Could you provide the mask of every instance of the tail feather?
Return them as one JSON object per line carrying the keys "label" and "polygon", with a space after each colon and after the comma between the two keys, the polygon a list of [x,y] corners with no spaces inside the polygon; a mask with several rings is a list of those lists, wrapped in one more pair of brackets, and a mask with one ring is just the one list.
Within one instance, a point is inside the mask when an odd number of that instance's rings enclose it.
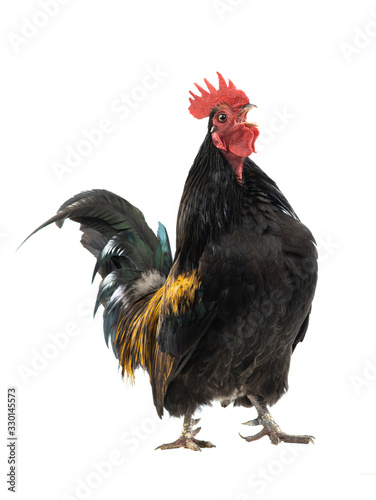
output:
{"label": "tail feather", "polygon": [[[108,241],[108,239],[96,230],[81,225],[80,229],[83,233],[81,239],[81,243],[97,260]],[[117,268],[115,262],[110,260],[105,261],[107,262],[103,262],[101,266],[97,268],[95,273],[93,273],[92,282],[97,272],[100,274],[103,279],[105,277]]]}
{"label": "tail feather", "polygon": [[163,275],[167,277],[169,273],[172,266],[172,255],[168,235],[166,229],[163,224],[159,223],[157,235],[158,239],[158,245],[155,251],[154,258],[154,265]]}
{"label": "tail feather", "polygon": [[[121,311],[128,308],[132,294],[132,290],[135,280],[120,285],[119,276],[121,270],[117,270],[109,275],[112,279],[112,284],[106,291],[111,293],[106,302],[103,317],[103,325],[104,335],[107,346],[109,346],[109,340],[111,340],[112,349],[116,357],[119,358],[119,347],[116,343],[117,331],[121,316]],[[101,293],[102,285],[98,294],[98,298]]]}
{"label": "tail feather", "polygon": [[[131,265],[138,270],[147,270],[153,267],[153,261],[154,253],[153,249],[137,237],[134,232],[127,230],[119,233],[111,238],[104,247],[98,257],[93,276],[93,278],[100,268],[110,260],[118,259],[128,260]],[[123,267],[120,263],[118,267]]]}
{"label": "tail feather", "polygon": [[141,272],[135,269],[131,266],[127,266],[115,270],[106,275],[100,284],[94,309],[94,315],[95,315],[100,305],[102,305],[107,308],[109,301],[117,289],[122,287],[130,283],[137,281],[141,276]]}
{"label": "tail feather", "polygon": [[74,196],[68,200],[61,206],[56,215],[52,217],[30,234],[26,240],[41,229],[54,222],[61,228],[67,218],[82,224],[83,227],[94,229],[108,239],[116,235],[121,231],[129,230],[133,231],[139,238],[152,248],[156,248],[158,241],[154,233],[147,225],[141,211],[122,198],[106,190],[95,189],[90,191],[85,191]]}
{"label": "tail feather", "polygon": [[92,253],[97,259],[107,242],[107,238],[97,231],[91,228],[87,228],[81,225],[80,229],[83,233],[81,239],[81,244],[91,253]]}
{"label": "tail feather", "polygon": [[81,240],[82,245],[97,258],[93,278],[97,272],[103,277],[100,285],[94,312],[95,314],[100,304],[104,305],[104,334],[107,345],[110,341],[123,373],[133,377],[135,368],[139,366],[149,370],[152,362],[156,334],[159,316],[159,310],[164,283],[172,265],[172,256],[166,228],[159,223],[157,237],[146,223],[142,212],[119,196],[104,190],[94,190],[83,192],[71,198],[62,205],[56,215],[37,228],[27,239],[41,229],[54,222],[61,228],[67,218],[82,224],[80,228],[83,233]]}

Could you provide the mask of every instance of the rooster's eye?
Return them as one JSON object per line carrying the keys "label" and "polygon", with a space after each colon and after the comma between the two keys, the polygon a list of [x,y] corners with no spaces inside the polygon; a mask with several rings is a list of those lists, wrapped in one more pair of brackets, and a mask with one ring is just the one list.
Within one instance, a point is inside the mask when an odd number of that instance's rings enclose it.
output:
{"label": "rooster's eye", "polygon": [[220,114],[219,114],[217,118],[219,122],[223,123],[225,122],[227,118],[226,114],[222,113]]}

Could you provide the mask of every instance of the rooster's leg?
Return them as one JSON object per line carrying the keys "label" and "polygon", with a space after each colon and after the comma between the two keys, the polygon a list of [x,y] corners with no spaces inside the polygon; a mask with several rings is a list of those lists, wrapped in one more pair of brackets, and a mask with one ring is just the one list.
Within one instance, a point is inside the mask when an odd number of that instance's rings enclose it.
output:
{"label": "rooster's leg", "polygon": [[183,448],[187,448],[196,451],[201,451],[201,448],[211,448],[216,446],[211,443],[206,441],[197,440],[194,436],[200,431],[200,427],[193,430],[193,426],[197,424],[200,419],[194,419],[189,415],[185,415],[184,420],[182,433],[178,439],[175,442],[164,444],[156,448],[164,450],[166,449]]}
{"label": "rooster's leg", "polygon": [[247,437],[240,436],[244,439],[249,442],[257,440],[266,435],[268,435],[272,443],[276,445],[281,441],[289,443],[300,443],[307,444],[311,442],[313,443],[314,437],[309,435],[291,435],[284,433],[274,420],[265,404],[263,403],[262,398],[251,395],[248,395],[248,397],[255,407],[258,413],[258,417],[255,419],[244,423],[244,425],[256,426],[257,425],[262,425],[263,429],[261,431],[254,435]]}

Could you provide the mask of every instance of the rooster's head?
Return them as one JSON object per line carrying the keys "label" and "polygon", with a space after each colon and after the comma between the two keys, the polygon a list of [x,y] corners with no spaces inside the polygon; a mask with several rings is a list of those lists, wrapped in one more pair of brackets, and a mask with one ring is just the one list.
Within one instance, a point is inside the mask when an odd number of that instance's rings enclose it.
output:
{"label": "rooster's head", "polygon": [[221,150],[224,155],[234,168],[237,175],[241,180],[242,174],[242,168],[243,160],[255,151],[254,145],[259,133],[259,131],[255,123],[251,123],[246,121],[248,111],[252,108],[257,106],[249,103],[249,100],[245,93],[236,87],[231,81],[227,84],[221,74],[217,72],[219,81],[219,86],[218,90],[204,78],[208,91],[196,84],[196,86],[201,93],[200,97],[191,92],[189,112],[197,119],[210,117],[209,127],[212,140],[214,146]]}

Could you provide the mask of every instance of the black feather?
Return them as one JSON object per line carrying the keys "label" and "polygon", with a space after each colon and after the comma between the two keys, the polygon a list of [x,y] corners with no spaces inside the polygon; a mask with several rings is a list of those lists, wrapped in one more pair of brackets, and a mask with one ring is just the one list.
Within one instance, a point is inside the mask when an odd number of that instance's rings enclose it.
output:
{"label": "black feather", "polygon": [[154,264],[155,268],[159,270],[161,274],[167,277],[169,273],[172,266],[173,261],[172,256],[168,235],[165,227],[163,224],[159,223],[157,235],[158,237],[158,244],[155,250],[154,259]]}
{"label": "black feather", "polygon": [[98,257],[96,265],[93,274],[93,279],[100,268],[110,260],[116,259],[118,263],[118,267],[123,267],[121,261],[130,263],[132,267],[139,271],[151,269],[153,265],[154,250],[146,245],[135,233],[130,230],[120,232],[110,239],[105,246]]}
{"label": "black feather", "polygon": [[146,223],[142,212],[127,201],[120,197],[106,190],[95,189],[90,191],[85,191],[74,196],[68,200],[61,206],[56,215],[52,217],[40,226],[28,236],[25,241],[38,231],[43,228],[54,222],[61,228],[67,218],[80,223],[83,227],[93,229],[109,239],[117,234],[121,231],[129,230],[134,232],[145,244],[155,249],[158,242],[157,238],[154,233]]}
{"label": "black feather", "polygon": [[80,229],[83,233],[81,237],[81,244],[91,253],[97,258],[102,251],[107,242],[107,238],[97,231],[91,228],[88,228],[81,225]]}

